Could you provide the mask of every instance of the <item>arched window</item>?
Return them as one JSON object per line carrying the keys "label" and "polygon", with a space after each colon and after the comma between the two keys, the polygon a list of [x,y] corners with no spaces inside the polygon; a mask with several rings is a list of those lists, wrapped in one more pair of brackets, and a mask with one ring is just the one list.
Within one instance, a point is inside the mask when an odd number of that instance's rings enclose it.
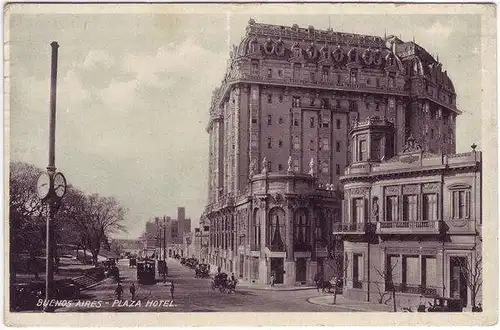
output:
{"label": "arched window", "polygon": [[280,208],[273,208],[269,213],[266,234],[266,243],[270,250],[275,251],[284,251],[285,227],[285,212]]}
{"label": "arched window", "polygon": [[307,209],[301,209],[296,212],[294,222],[294,247],[295,251],[307,251],[311,249],[310,242],[310,229],[311,231],[309,220],[307,214]]}

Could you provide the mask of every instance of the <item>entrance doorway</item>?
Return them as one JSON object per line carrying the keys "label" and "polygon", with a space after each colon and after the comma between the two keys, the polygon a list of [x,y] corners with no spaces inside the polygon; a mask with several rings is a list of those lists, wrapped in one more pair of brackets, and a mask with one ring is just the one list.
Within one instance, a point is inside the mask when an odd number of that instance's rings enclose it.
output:
{"label": "entrance doorway", "polygon": [[306,258],[297,258],[296,263],[295,261],[296,269],[296,282],[301,282],[301,283],[306,281]]}
{"label": "entrance doorway", "polygon": [[462,306],[466,308],[468,299],[467,294],[467,290],[466,275],[463,269],[462,270],[462,265],[466,265],[467,261],[465,257],[450,257],[450,298],[460,298],[462,301]]}
{"label": "entrance doorway", "polygon": [[278,284],[283,284],[284,282],[284,263],[283,258],[270,258],[271,262],[271,274],[273,274],[274,272],[275,278],[275,283]]}

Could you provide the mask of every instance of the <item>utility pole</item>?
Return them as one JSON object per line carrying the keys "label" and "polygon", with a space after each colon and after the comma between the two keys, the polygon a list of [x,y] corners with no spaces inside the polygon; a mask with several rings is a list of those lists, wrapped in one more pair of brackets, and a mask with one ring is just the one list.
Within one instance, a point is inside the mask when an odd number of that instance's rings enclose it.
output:
{"label": "utility pole", "polygon": [[163,232],[164,230],[163,237],[164,241],[163,248],[163,260],[166,260],[166,219],[164,215],[163,220]]}

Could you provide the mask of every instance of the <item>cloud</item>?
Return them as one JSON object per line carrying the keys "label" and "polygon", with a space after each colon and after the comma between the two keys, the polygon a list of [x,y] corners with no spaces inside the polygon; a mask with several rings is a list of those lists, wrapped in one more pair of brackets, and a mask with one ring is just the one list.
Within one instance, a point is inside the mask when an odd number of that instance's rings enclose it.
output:
{"label": "cloud", "polygon": [[227,55],[226,53],[218,53],[212,52],[198,45],[193,38],[189,38],[179,45],[171,43],[157,49],[156,54],[131,54],[125,57],[123,63],[123,67],[127,72],[135,74],[138,80],[142,83],[158,87],[164,87],[165,79],[160,79],[160,76],[174,79],[179,76],[207,81],[205,76],[210,73],[222,76]]}
{"label": "cloud", "polygon": [[137,90],[138,86],[138,82],[136,79],[123,82],[112,79],[109,85],[100,92],[100,96],[102,101],[109,109],[116,110],[123,110],[127,109],[132,106],[136,97]]}
{"label": "cloud", "polygon": [[442,40],[447,40],[454,31],[454,29],[452,25],[446,25],[442,23],[442,22],[438,20],[438,21],[434,22],[431,26],[424,29],[425,33],[429,35],[432,39],[439,40],[444,41]]}
{"label": "cloud", "polygon": [[80,76],[75,69],[70,69],[62,79],[61,90],[60,94],[62,99],[61,101],[63,105],[65,104],[68,106],[80,105],[89,98],[90,94],[87,88],[84,87],[82,80]]}
{"label": "cloud", "polygon": [[114,65],[114,59],[112,55],[108,52],[104,50],[90,50],[87,55],[81,67],[87,69],[95,67],[99,65],[103,65],[107,67],[110,67]]}

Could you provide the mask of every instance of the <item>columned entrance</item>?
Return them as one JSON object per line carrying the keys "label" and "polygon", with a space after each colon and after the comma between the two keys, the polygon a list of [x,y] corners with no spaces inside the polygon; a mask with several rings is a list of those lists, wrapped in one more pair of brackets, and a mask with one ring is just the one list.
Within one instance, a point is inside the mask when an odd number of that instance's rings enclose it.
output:
{"label": "columned entrance", "polygon": [[284,282],[284,265],[283,258],[270,258],[271,262],[271,274],[275,274],[275,283],[278,284],[283,284]]}

